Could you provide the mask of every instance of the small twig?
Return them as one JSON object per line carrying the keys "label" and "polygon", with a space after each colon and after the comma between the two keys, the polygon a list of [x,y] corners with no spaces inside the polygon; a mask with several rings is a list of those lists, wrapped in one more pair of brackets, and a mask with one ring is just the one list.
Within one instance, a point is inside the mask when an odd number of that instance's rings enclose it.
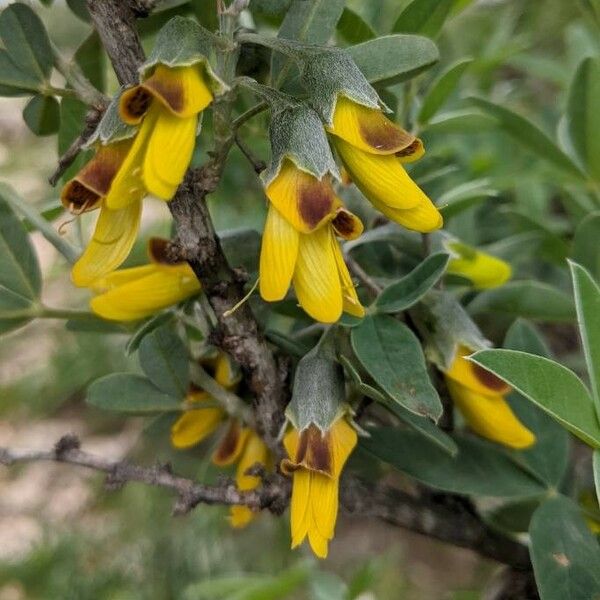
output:
{"label": "small twig", "polygon": [[376,297],[380,294],[383,289],[378,283],[374,281],[358,263],[355,259],[348,255],[346,257],[346,263],[351,273]]}
{"label": "small twig", "polygon": [[265,102],[260,102],[260,103],[249,109],[243,113],[232,122],[231,128],[235,131],[243,125],[249,120],[255,116],[268,109],[268,104]]}
{"label": "small twig", "polygon": [[262,160],[256,158],[250,150],[246,144],[241,138],[237,131],[235,134],[235,140],[236,144],[240,150],[251,164],[254,170],[257,175],[264,171],[266,167],[266,163]]}

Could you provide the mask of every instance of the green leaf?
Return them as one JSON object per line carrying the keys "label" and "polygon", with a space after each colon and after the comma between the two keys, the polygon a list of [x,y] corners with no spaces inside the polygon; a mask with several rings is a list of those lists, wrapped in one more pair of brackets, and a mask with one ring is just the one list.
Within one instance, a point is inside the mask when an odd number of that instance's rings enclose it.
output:
{"label": "green leaf", "polygon": [[488,131],[493,129],[498,125],[498,121],[489,115],[470,109],[461,109],[463,110],[450,111],[439,114],[425,125],[424,129],[427,134],[436,135],[449,135],[456,134],[463,135],[471,133],[479,133],[483,131]]}
{"label": "green leaf", "polygon": [[6,50],[0,48],[0,95],[5,96],[19,96],[28,95],[40,89],[40,82],[26,73],[14,64],[11,59]]}
{"label": "green leaf", "polygon": [[68,6],[75,15],[81,19],[86,22],[90,22],[91,19],[87,7],[86,0],[65,0]]}
{"label": "green leaf", "polygon": [[93,31],[83,42],[75,52],[74,59],[90,82],[100,91],[106,91],[106,73],[105,64],[106,62],[104,49],[101,43],[100,38],[97,32]]}
{"label": "green leaf", "polygon": [[13,63],[27,75],[41,82],[47,81],[53,66],[53,54],[50,42],[44,25],[39,17],[28,5],[18,2],[8,6],[0,14],[0,38]]}
{"label": "green leaf", "polygon": [[469,99],[486,113],[495,118],[503,130],[538,156],[570,175],[581,179],[583,175],[578,166],[541,130],[527,119],[508,109],[481,98],[473,97]]}
{"label": "green leaf", "polygon": [[410,79],[432,66],[439,60],[439,53],[435,44],[427,38],[420,36],[398,34],[380,37],[351,47],[347,49],[359,68],[370,83],[377,83],[385,86]]}
{"label": "green leaf", "polygon": [[[558,423],[543,411],[516,392],[512,392],[506,399],[520,421],[536,435],[536,442],[532,447],[514,453],[515,460],[524,462],[544,481],[550,486],[559,487],[568,465],[569,449],[569,437],[567,431]],[[519,319],[512,324],[507,333],[502,347],[549,358],[549,350],[535,327],[529,322]]]}
{"label": "green leaf", "polygon": [[600,505],[600,450],[595,449],[593,453],[593,464],[594,480],[597,500]]}
{"label": "green leaf", "polygon": [[592,393],[596,406],[597,415],[600,420],[600,288],[589,273],[578,264],[569,262],[572,277],[579,330],[583,346]]}
{"label": "green leaf", "polygon": [[430,288],[434,286],[444,273],[450,257],[445,253],[437,253],[428,257],[406,276],[398,281],[391,284],[384,289],[375,302],[376,310],[381,313],[392,313],[399,312],[408,308],[420,300]]}
{"label": "green leaf", "polygon": [[189,359],[187,349],[180,337],[174,331],[172,325],[168,324],[158,327],[143,337],[139,349],[139,355],[140,365],[150,380],[157,388],[174,397],[182,399],[187,395],[189,386]]}
{"label": "green leaf", "polygon": [[386,427],[368,430],[372,436],[359,440],[362,447],[378,458],[424,483],[438,489],[461,494],[496,497],[523,497],[544,494],[545,488],[537,481],[513,462],[504,450],[495,445],[475,437],[458,435],[452,436],[459,449],[458,455],[454,458],[416,432]]}
{"label": "green leaf", "polygon": [[570,500],[562,496],[556,496],[545,501],[535,512],[532,519],[529,532],[531,537],[531,555],[535,576],[541,599],[546,600],[586,599],[597,600],[600,596],[600,549],[597,541],[588,528],[578,507]]}
{"label": "green leaf", "polygon": [[182,397],[174,397],[160,390],[146,377],[131,373],[114,373],[93,381],[88,389],[86,402],[100,409],[131,414],[146,414],[180,410]]}
{"label": "green leaf", "polygon": [[459,214],[465,210],[486,199],[499,196],[499,192],[491,187],[489,179],[485,178],[467,182],[455,186],[437,198],[437,204],[444,218],[448,219]]}
{"label": "green leaf", "polygon": [[[62,156],[84,129],[87,110],[87,106],[82,102],[76,98],[64,97],[60,103],[60,125],[57,138],[58,148],[58,155]],[[66,170],[62,178],[63,181],[67,181],[75,175],[91,157],[92,150],[86,150],[79,153],[72,165]]]}
{"label": "green leaf", "polygon": [[51,96],[44,96],[39,94],[32,97],[23,110],[23,116],[24,120],[31,131],[38,136],[45,136],[54,134],[59,130],[60,122],[60,109],[57,100]]}
{"label": "green leaf", "polygon": [[420,344],[415,335],[404,325],[392,317],[385,315],[366,316],[360,325],[352,329],[351,336],[352,347],[361,364],[378,385],[395,401],[411,412],[421,416],[426,416],[437,422],[443,411],[439,397],[429,378]]}
{"label": "green leaf", "polygon": [[338,33],[346,41],[351,44],[357,44],[375,38],[376,34],[371,27],[359,14],[348,8],[344,8],[343,12],[337,26]]}
{"label": "green leaf", "polygon": [[572,321],[575,317],[575,309],[573,301],[568,295],[557,289],[546,284],[535,281],[515,281],[498,288],[487,290],[479,294],[468,306],[469,313],[474,315],[483,313],[494,312],[507,314],[536,320],[557,322],[564,321]]}
{"label": "green leaf", "polygon": [[600,244],[597,243],[600,238],[600,212],[595,212],[588,215],[580,222],[575,231],[571,255],[574,261],[588,269],[592,275],[596,280],[600,280]]}
{"label": "green leaf", "polygon": [[473,59],[462,59],[449,66],[436,80],[432,85],[424,99],[418,115],[418,122],[422,125],[427,123],[438,111],[443,105],[455,89],[467,67],[473,62]]}
{"label": "green leaf", "polygon": [[393,26],[393,32],[418,33],[432,38],[437,36],[450,13],[456,0],[413,0],[402,12]]}
{"label": "green leaf", "polygon": [[570,88],[566,115],[569,137],[578,158],[590,177],[600,182],[600,113],[597,108],[600,97],[600,57],[587,57],[582,61],[577,70]]}
{"label": "green leaf", "polygon": [[574,373],[565,367],[551,360],[518,351],[499,349],[482,350],[472,356],[471,360],[489,370],[548,413],[574,434],[593,447],[600,447],[600,427],[594,409],[593,401],[586,387]]}
{"label": "green leaf", "polygon": [[127,342],[125,350],[127,355],[131,355],[138,350],[141,343],[147,335],[159,327],[165,325],[173,320],[173,313],[168,311],[163,311],[146,320],[134,333]]}

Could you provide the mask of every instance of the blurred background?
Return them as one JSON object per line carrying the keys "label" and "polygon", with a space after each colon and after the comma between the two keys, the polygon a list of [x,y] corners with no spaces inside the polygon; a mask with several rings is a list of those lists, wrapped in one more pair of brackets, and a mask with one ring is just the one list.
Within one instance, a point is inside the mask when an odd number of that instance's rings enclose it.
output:
{"label": "blurred background", "polygon": [[[35,464],[17,469],[0,469],[0,600],[45,599],[149,599],[239,597],[215,594],[202,587],[207,579],[221,577],[250,583],[260,575],[273,576],[273,594],[242,597],[260,598],[465,600],[480,598],[484,583],[498,566],[471,554],[371,521],[340,518],[328,561],[317,563],[305,550],[289,551],[288,521],[263,514],[244,531],[232,531],[226,523],[226,509],[201,506],[186,517],[170,517],[171,499],[166,492],[132,484],[117,492],[105,492],[99,475],[53,464]],[[576,3],[562,0],[460,0],[437,40],[442,58],[438,65],[407,85],[392,90],[401,120],[414,127],[414,100],[455,60],[473,58],[453,95],[422,132],[429,153],[412,174],[438,204],[463,202],[447,219],[448,229],[462,239],[509,259],[518,274],[526,274],[570,292],[563,260],[576,227],[587,212],[585,190],[559,184],[553,166],[529,153],[473,109],[468,97],[483,96],[525,115],[555,139],[574,70],[583,57],[599,53],[600,42]],[[170,449],[165,423],[110,416],[84,404],[86,384],[111,371],[139,369],[124,351],[128,335],[65,329],[63,322],[39,321],[0,339],[0,446],[47,448],[65,433],[79,434],[87,450],[114,458],[126,456],[172,462],[176,470],[202,479],[214,477],[205,445],[183,453]],[[0,97],[0,179],[11,184],[27,201],[40,207],[55,206],[58,193],[46,183],[57,162],[57,136],[37,137],[29,131],[21,116],[25,99]],[[244,226],[262,230],[264,202],[260,186],[247,162],[234,152],[219,191],[210,201],[218,231]],[[44,272],[44,302],[53,307],[84,307],[87,294],[72,287],[63,260],[39,234],[32,234]],[[56,44],[70,56],[90,35],[90,26],[76,17],[63,1],[56,0],[50,8],[32,0]],[[380,34],[387,32],[404,4],[402,0],[349,0],[348,5]],[[546,336],[559,360],[578,370],[582,363],[571,325],[544,325]],[[168,234],[169,225],[164,204],[147,200],[142,235]],[[487,334],[498,343],[511,317],[480,320]],[[267,156],[261,118],[245,131],[254,147]],[[73,241],[79,239],[78,225],[61,212],[54,223]],[[145,245],[140,241],[128,264],[143,261]],[[339,31],[339,44],[352,42],[352,31]],[[114,92],[116,83],[106,67],[107,91]],[[105,60],[98,51],[89,53],[94,60]]]}

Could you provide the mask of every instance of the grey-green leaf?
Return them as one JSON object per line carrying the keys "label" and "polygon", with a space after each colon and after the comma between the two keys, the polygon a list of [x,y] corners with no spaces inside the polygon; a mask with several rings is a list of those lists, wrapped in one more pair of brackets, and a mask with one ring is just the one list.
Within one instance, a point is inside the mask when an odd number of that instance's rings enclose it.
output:
{"label": "grey-green leaf", "polygon": [[368,23],[356,12],[346,7],[343,12],[337,26],[338,34],[347,42],[351,44],[357,44],[375,38],[376,34]]}
{"label": "grey-green leaf", "polygon": [[53,54],[50,42],[44,25],[38,15],[26,4],[17,2],[4,9],[0,15],[0,37],[13,63],[31,77],[40,82],[48,80],[53,64]]}
{"label": "grey-green leaf", "polygon": [[522,497],[538,495],[544,493],[545,488],[536,480],[516,465],[501,448],[478,438],[471,436],[454,435],[453,438],[458,447],[458,455],[454,458],[416,432],[385,427],[370,430],[371,437],[360,439],[361,447],[385,462],[430,486],[453,493],[495,497]]}
{"label": "grey-green leaf", "polygon": [[549,285],[535,281],[515,281],[498,288],[487,290],[479,294],[468,306],[469,313],[474,315],[483,313],[494,312],[543,321],[572,321],[575,317],[575,308],[572,299],[565,293]]}
{"label": "grey-green leaf", "polygon": [[582,267],[575,263],[569,263],[573,282],[575,302],[577,311],[577,318],[587,366],[588,374],[591,385],[592,395],[595,401],[597,414],[600,419],[600,288],[589,273]]}
{"label": "grey-green leaf", "polygon": [[15,65],[5,49],[0,48],[0,95],[5,96],[19,96],[28,95],[40,89],[40,82]]}
{"label": "grey-green leaf", "polygon": [[60,124],[60,108],[58,102],[54,97],[37,94],[30,99],[23,111],[23,117],[25,122],[31,131],[38,136],[45,136],[54,134],[59,130]]}
{"label": "grey-green leaf", "polygon": [[600,96],[600,57],[587,57],[582,61],[577,70],[570,89],[566,117],[569,136],[578,158],[590,177],[600,182],[600,111],[598,111],[598,100]]}
{"label": "grey-green leaf", "polygon": [[396,34],[376,38],[348,48],[350,54],[359,68],[370,83],[377,83],[381,85],[389,85],[412,78],[433,65],[439,60],[439,53],[435,44],[427,38],[421,36]]}
{"label": "grey-green leaf", "polygon": [[443,275],[449,260],[449,255],[445,253],[437,253],[428,257],[406,276],[386,287],[376,300],[375,305],[378,312],[385,313],[395,313],[406,309],[418,302]]}
{"label": "grey-green leaf", "polygon": [[548,413],[574,434],[593,447],[600,447],[600,425],[596,416],[592,399],[584,384],[574,373],[565,367],[551,360],[518,351],[499,349],[478,351],[471,359],[505,381],[521,394],[526,397]]}
{"label": "grey-green leaf", "polygon": [[571,255],[574,261],[588,269],[592,275],[596,280],[600,280],[600,245],[598,241],[600,238],[600,212],[594,212],[589,214],[580,222],[575,231]]}
{"label": "grey-green leaf", "polygon": [[385,315],[366,316],[361,324],[352,329],[351,340],[353,349],[361,364],[378,385],[395,401],[408,410],[418,415],[428,417],[437,422],[442,413],[443,409],[437,392],[431,383],[426,368],[423,353],[418,339],[407,327],[392,317]]}
{"label": "grey-green leaf", "polygon": [[418,33],[430,37],[434,37],[439,33],[453,6],[456,0],[413,0],[402,12],[393,26],[393,32],[412,33]]}
{"label": "grey-green leaf", "polygon": [[432,85],[424,99],[418,115],[418,123],[425,124],[436,114],[453,92],[468,66],[472,63],[473,59],[462,59],[449,66],[436,80]]}
{"label": "grey-green leaf", "polygon": [[181,408],[181,399],[170,395],[159,389],[146,377],[131,373],[114,373],[93,381],[88,389],[87,398],[88,403],[100,409],[131,414],[145,414],[158,413],[177,410]]}
{"label": "grey-green leaf", "polygon": [[174,397],[182,399],[188,394],[189,380],[189,361],[187,349],[180,337],[175,332],[172,325],[166,324],[155,329],[146,335],[141,342],[139,348],[139,355],[140,365],[150,380],[157,388]]}
{"label": "grey-green leaf", "polygon": [[600,599],[600,549],[597,541],[588,528],[578,507],[570,500],[562,496],[557,496],[547,500],[537,509],[532,518],[529,531],[531,538],[531,554],[535,576],[541,599],[546,600],[588,599],[595,600]]}
{"label": "grey-green leaf", "polygon": [[471,98],[471,101],[487,114],[497,119],[501,128],[512,137],[539,157],[546,160],[553,165],[571,176],[582,178],[583,174],[577,165],[556,145],[554,141],[535,125],[524,117],[504,107],[480,98]]}

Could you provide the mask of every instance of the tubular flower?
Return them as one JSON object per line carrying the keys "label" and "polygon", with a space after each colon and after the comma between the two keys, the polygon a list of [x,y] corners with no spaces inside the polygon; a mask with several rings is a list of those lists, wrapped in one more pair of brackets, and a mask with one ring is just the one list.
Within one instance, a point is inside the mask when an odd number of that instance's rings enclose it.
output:
{"label": "tubular flower", "polygon": [[476,289],[487,289],[501,286],[511,278],[512,272],[511,266],[506,262],[496,257],[476,249],[457,241],[449,241],[446,246],[455,255],[449,262],[447,272],[451,274],[462,276],[470,280]]}
{"label": "tubular flower", "polygon": [[100,147],[93,158],[62,189],[61,200],[65,208],[76,215],[99,208],[100,212],[93,235],[87,247],[72,269],[72,280],[78,287],[86,287],[99,278],[119,267],[127,257],[136,239],[141,216],[142,202],[142,195],[133,195],[130,202],[124,207],[114,210],[107,207],[106,198],[112,188],[115,177],[121,168],[132,146],[132,140],[127,140]]}
{"label": "tubular flower", "polygon": [[351,179],[376,208],[387,217],[407,228],[422,232],[429,232],[440,228],[443,223],[442,216],[432,202],[412,180],[402,165],[419,159],[425,152],[421,141],[389,120],[380,109],[368,107],[353,101],[343,95],[338,95],[331,125],[326,130],[334,136],[334,145]]}
{"label": "tubular flower", "polygon": [[158,64],[149,78],[139,85],[125,91],[120,98],[119,111],[122,120],[129,125],[142,124],[114,180],[106,200],[107,206],[112,209],[121,209],[138,197],[149,193],[167,201],[171,199],[182,180],[189,164],[194,150],[199,114],[211,103],[213,96],[206,81],[203,69],[200,65],[173,67]]}
{"label": "tubular flower", "polygon": [[472,353],[464,346],[459,346],[455,359],[449,370],[444,373],[449,392],[454,402],[460,410],[469,426],[478,434],[483,437],[512,448],[519,449],[524,449],[534,444],[536,439],[533,433],[520,422],[511,409],[504,397],[510,390],[509,386],[495,376],[478,365],[470,362],[464,358]]}
{"label": "tubular flower", "polygon": [[292,548],[298,547],[307,536],[314,554],[320,558],[326,558],[328,551],[328,542],[333,538],[338,508],[338,492],[340,475],[346,461],[357,443],[357,434],[344,417],[339,417],[328,430],[323,432],[313,423],[300,432],[292,428],[284,437],[284,443],[289,459],[282,461],[281,468],[284,473],[293,476],[293,484],[290,514],[292,543]]}
{"label": "tubular flower", "polygon": [[101,317],[109,320],[126,321],[142,319],[192,296],[200,291],[201,285],[187,262],[171,262],[166,253],[167,241],[155,238],[149,241],[151,263],[143,266],[117,270],[93,282],[89,287],[97,294],[90,302],[91,310]]}
{"label": "tubular flower", "polygon": [[[214,400],[206,390],[193,388],[186,398],[186,402],[191,408],[183,413],[171,428],[171,442],[174,447],[181,449],[189,448],[198,444],[209,435],[214,432],[225,418],[226,414],[220,407],[216,406],[201,407],[203,403],[213,402]],[[233,366],[227,355],[220,352],[215,358],[206,358],[201,361],[203,366],[213,374],[215,379],[219,384],[227,389],[234,389],[239,381],[239,375],[234,371]]]}
{"label": "tubular flower", "polygon": [[340,249],[336,234],[346,239],[354,239],[362,233],[363,225],[357,217],[342,207],[341,202],[335,195],[328,181],[320,181],[313,176],[295,167],[290,161],[286,161],[279,174],[267,188],[267,195],[271,201],[263,235],[260,262],[260,291],[262,298],[268,301],[276,301],[284,298],[292,282],[299,302],[306,312],[316,320],[327,323],[337,321],[343,311],[362,318],[364,313]]}

